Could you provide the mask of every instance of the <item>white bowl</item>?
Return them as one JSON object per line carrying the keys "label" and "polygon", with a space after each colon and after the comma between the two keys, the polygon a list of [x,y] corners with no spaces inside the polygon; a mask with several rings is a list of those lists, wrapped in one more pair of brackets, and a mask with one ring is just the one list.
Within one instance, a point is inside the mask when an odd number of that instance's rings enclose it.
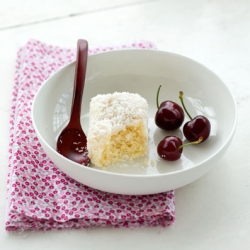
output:
{"label": "white bowl", "polygon": [[[232,139],[235,130],[237,113],[235,101],[226,85],[211,71],[197,62],[182,56],[161,51],[151,50],[121,50],[119,51],[106,52],[89,56],[88,61],[86,80],[83,98],[81,120],[84,132],[88,133],[88,115],[90,99],[100,93],[112,93],[116,91],[120,92],[124,91],[138,93],[148,101],[149,107],[149,153],[146,158],[109,167],[105,170],[99,170],[93,167],[86,167],[71,161],[57,153],[55,149],[57,137],[68,121],[70,112],[72,96],[75,62],[65,66],[49,78],[41,87],[35,97],[32,109],[32,117],[35,130],[42,147],[50,159],[65,173],[76,180],[93,188],[113,193],[138,195],[158,193],[178,188],[193,182],[209,171],[227,149]],[[181,129],[172,133],[167,133],[156,127],[154,120],[156,109],[156,94],[159,84],[162,84],[160,95],[160,102],[168,99],[180,103],[178,97],[180,89],[184,92],[185,101],[187,108],[192,115],[202,114],[209,118],[212,127],[211,134],[208,140],[201,144],[184,148],[181,159],[174,162],[169,162],[159,159],[156,150],[157,145],[162,138],[168,134],[176,135],[185,140]]]}

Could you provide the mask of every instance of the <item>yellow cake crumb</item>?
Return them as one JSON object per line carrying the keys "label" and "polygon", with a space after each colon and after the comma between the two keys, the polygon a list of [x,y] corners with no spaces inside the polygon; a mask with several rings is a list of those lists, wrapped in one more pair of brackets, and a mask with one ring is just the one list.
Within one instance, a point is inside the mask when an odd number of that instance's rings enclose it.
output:
{"label": "yellow cake crumb", "polygon": [[148,106],[147,101],[138,94],[125,92],[116,92],[112,94],[100,94],[91,99],[90,106],[90,111],[89,130],[87,138],[87,146],[91,162],[98,167],[104,167],[125,160],[132,160],[146,154],[148,150]]}

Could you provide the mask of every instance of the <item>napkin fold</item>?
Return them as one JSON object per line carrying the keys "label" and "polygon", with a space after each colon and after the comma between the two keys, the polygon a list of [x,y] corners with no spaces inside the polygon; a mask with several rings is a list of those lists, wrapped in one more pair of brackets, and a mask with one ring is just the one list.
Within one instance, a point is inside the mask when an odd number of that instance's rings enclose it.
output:
{"label": "napkin fold", "polygon": [[[7,182],[7,195],[5,227],[7,231],[40,230],[63,229],[72,228],[77,229],[101,226],[118,227],[132,227],[155,226],[159,225],[165,227],[171,225],[175,219],[174,190],[158,194],[137,196],[113,194],[93,189],[74,180],[58,169],[44,152],[36,136],[31,119],[31,108],[34,95],[41,85],[50,75],[61,67],[75,60],[76,52],[74,48],[63,48],[46,44],[36,40],[29,40],[25,46],[19,49],[17,54],[16,69],[13,90],[13,95],[10,118],[10,129],[9,160]],[[151,42],[143,41],[119,46],[89,48],[89,54],[98,53],[102,51],[131,48],[143,48],[150,49],[155,48]]]}

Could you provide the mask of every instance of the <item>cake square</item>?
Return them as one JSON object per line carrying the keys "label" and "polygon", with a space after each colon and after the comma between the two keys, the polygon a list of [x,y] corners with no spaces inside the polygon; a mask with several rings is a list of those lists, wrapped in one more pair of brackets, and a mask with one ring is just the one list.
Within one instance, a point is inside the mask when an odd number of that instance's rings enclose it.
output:
{"label": "cake square", "polygon": [[99,168],[103,168],[109,165],[122,161],[132,160],[146,154],[148,150],[148,105],[146,99],[135,93],[121,92],[116,92],[112,94],[99,94],[91,99],[89,117],[89,129],[87,137],[87,148],[89,153],[89,157],[92,163]]}

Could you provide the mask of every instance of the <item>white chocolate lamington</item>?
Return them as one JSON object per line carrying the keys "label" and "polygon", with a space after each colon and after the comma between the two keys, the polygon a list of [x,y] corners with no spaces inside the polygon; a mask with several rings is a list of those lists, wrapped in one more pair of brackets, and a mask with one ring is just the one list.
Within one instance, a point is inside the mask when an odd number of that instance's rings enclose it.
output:
{"label": "white chocolate lamington", "polygon": [[148,106],[147,101],[138,94],[124,92],[120,93],[116,92],[112,94],[100,94],[91,99],[90,106],[90,111],[89,130],[87,138],[87,146],[91,162],[98,167],[102,168],[121,161],[133,160],[146,154],[148,150]]}

